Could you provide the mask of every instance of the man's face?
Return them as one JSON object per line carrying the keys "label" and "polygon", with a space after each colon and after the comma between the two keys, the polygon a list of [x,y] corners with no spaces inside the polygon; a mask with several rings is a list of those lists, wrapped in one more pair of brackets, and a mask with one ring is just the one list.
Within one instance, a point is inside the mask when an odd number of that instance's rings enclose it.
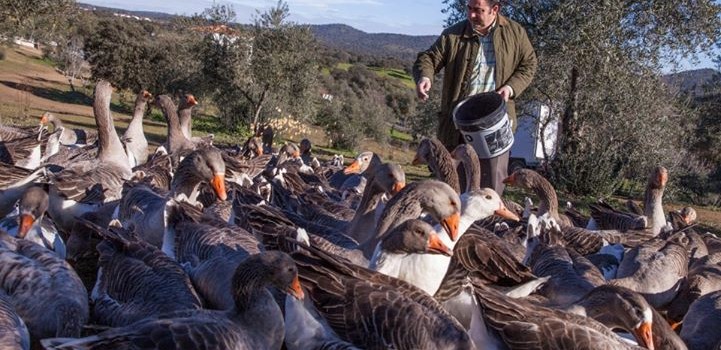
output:
{"label": "man's face", "polygon": [[499,5],[489,6],[488,0],[469,0],[467,8],[468,14],[468,18],[476,31],[487,28],[492,24],[496,17],[499,9]]}

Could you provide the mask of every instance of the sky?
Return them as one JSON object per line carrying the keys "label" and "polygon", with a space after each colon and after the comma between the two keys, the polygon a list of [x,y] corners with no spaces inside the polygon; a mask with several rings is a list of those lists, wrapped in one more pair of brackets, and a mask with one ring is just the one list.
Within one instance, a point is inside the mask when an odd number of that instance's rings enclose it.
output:
{"label": "sky", "polygon": [[[443,5],[441,0],[287,0],[291,16],[290,20],[298,23],[315,24],[343,23],[368,33],[396,33],[412,35],[437,35],[442,31],[444,16],[441,12]],[[201,12],[213,5],[213,0],[80,0],[80,2],[102,6],[132,10],[143,10],[188,15]],[[251,23],[257,9],[262,12],[276,5],[278,0],[222,0],[215,3],[233,5],[237,15],[237,21],[241,23]]]}
{"label": "sky", "polygon": [[[346,24],[368,33],[396,33],[412,35],[438,35],[442,30],[445,17],[441,12],[443,0],[286,0],[291,14],[290,19],[296,23],[311,24],[324,24],[339,23]],[[253,16],[276,5],[278,0],[112,0],[80,0],[80,2],[101,6],[133,10],[152,11],[183,15],[189,15],[201,12],[215,3],[222,4],[231,4],[237,13],[237,21],[241,23],[252,23]],[[701,55],[697,61],[680,57],[678,71],[702,68],[717,68],[709,56]],[[667,64],[662,73],[670,73],[674,68]]]}

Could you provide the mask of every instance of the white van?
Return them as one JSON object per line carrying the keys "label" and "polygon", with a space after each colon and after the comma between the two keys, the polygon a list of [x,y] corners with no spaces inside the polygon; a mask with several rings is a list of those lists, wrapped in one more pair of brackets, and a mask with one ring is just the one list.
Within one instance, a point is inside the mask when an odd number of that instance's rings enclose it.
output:
{"label": "white van", "polygon": [[524,114],[518,116],[518,126],[514,136],[514,142],[510,150],[510,156],[508,168],[509,175],[518,168],[529,168],[536,169],[547,161],[552,160],[555,155],[558,136],[559,126],[557,118],[551,118],[549,106],[538,102],[530,102],[523,107]]}

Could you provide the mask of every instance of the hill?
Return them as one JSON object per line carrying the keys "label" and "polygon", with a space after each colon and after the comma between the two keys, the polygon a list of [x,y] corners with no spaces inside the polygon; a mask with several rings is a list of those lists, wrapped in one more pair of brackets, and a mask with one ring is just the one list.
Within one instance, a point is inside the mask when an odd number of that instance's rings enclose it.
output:
{"label": "hill", "polygon": [[721,72],[713,69],[706,68],[704,69],[700,69],[684,71],[676,73],[664,75],[661,79],[672,88],[676,92],[689,93],[695,97],[699,97],[703,96],[708,85],[714,83],[718,86],[721,81]]}
{"label": "hill", "polygon": [[331,47],[359,54],[363,54],[384,57],[391,57],[406,61],[414,61],[418,52],[426,49],[436,40],[437,36],[415,36],[399,34],[383,33],[367,33],[344,24],[329,24],[327,25],[311,25],[310,27],[317,39],[321,42]]}

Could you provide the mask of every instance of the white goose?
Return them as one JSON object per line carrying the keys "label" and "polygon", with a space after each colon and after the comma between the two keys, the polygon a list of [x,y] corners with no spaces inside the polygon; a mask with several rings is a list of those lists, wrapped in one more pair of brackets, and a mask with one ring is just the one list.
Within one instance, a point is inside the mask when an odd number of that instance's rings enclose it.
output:
{"label": "white goose", "polygon": [[[407,281],[432,295],[437,291],[445,275],[450,263],[450,257],[441,255],[421,254],[410,254],[401,259],[379,261],[378,249],[371,260],[371,266],[375,267],[376,271]],[[518,220],[517,216],[506,209],[497,193],[491,189],[486,188],[478,192],[467,193],[461,196],[462,212],[458,226],[458,236],[462,235],[475,221],[494,215],[498,215],[513,220]],[[453,240],[446,234],[442,234],[443,229],[436,227],[444,245],[453,250],[457,239]]]}

